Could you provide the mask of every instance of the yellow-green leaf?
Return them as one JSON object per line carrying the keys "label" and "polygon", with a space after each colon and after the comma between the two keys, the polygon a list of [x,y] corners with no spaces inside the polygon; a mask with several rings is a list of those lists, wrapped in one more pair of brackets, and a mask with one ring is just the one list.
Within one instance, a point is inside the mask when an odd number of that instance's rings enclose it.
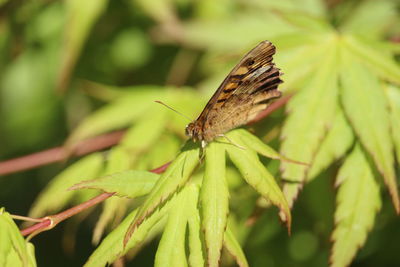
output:
{"label": "yellow-green leaf", "polygon": [[[310,163],[315,155],[325,134],[327,129],[332,123],[336,111],[338,90],[337,85],[337,42],[333,37],[327,50],[323,61],[306,87],[293,96],[286,109],[289,113],[282,130],[282,138],[281,153],[286,157],[301,162]],[[307,167],[303,165],[281,162],[282,178],[298,183],[287,183],[284,187],[284,193],[291,207],[306,176]]]}
{"label": "yellow-green leaf", "polygon": [[378,169],[382,174],[391,195],[394,206],[397,212],[400,212],[400,206],[395,172],[394,167],[393,143],[390,131],[390,125],[388,108],[388,104],[383,89],[376,76],[357,60],[345,46],[342,48],[342,67],[340,72],[341,88],[341,97],[345,113],[349,120],[355,132],[358,136],[362,144],[372,156]]}
{"label": "yellow-green leaf", "polygon": [[152,231],[159,231],[159,226],[163,226],[165,222],[164,218],[170,207],[169,204],[174,202],[170,201],[160,209],[157,210],[142,223],[135,232],[135,233],[124,248],[124,242],[125,235],[132,221],[137,214],[137,210],[135,210],[128,215],[101,243],[91,255],[84,266],[89,267],[105,266],[111,264],[118,258],[122,256],[132,249],[139,249],[141,244],[152,235]]}
{"label": "yellow-green leaf", "polygon": [[169,211],[168,216],[168,220],[162,236],[156,253],[154,266],[157,267],[170,266],[183,267],[187,266],[187,261],[185,253],[185,239],[187,219],[186,205],[187,203],[189,190],[185,188],[175,196],[174,202]]}
{"label": "yellow-green leaf", "polygon": [[[255,151],[253,151],[248,148],[241,149],[232,144],[226,144],[226,150],[230,158],[248,184],[250,185],[260,194],[266,199],[270,201],[280,209],[283,214],[285,214],[285,218],[287,225],[290,231],[291,218],[290,209],[283,193],[273,177],[260,161]],[[244,147],[245,145],[238,136],[238,132],[232,131],[226,135],[236,144]]]}
{"label": "yellow-green leaf", "polygon": [[397,156],[397,160],[400,165],[400,88],[392,86],[387,86],[387,94],[390,106],[390,117],[391,131],[393,138],[395,146],[395,148]]}
{"label": "yellow-green leaf", "polygon": [[103,203],[102,207],[102,211],[96,223],[95,227],[93,231],[92,243],[96,245],[98,244],[108,224],[109,225],[118,225],[122,219],[126,212],[129,203],[129,199],[117,197],[112,196]]}
{"label": "yellow-green leaf", "polygon": [[0,266],[8,267],[19,266],[23,266],[32,267],[36,266],[34,255],[31,254],[32,250],[32,245],[25,241],[19,230],[17,226],[12,219],[9,213],[5,212],[3,208],[0,208]]}
{"label": "yellow-green leaf", "polygon": [[357,251],[365,242],[368,233],[372,228],[377,211],[381,208],[381,202],[379,192],[379,187],[374,177],[366,157],[360,147],[356,146],[352,152],[346,159],[339,171],[336,183],[339,187],[337,195],[337,206],[335,214],[335,221],[336,225],[332,235],[333,245],[331,253],[331,266],[336,267],[349,266]]}
{"label": "yellow-green leaf", "polygon": [[224,145],[221,145],[216,142],[212,142],[205,148],[205,169],[202,186],[201,185],[202,223],[202,231],[203,229],[207,256],[207,265],[217,267],[220,260],[224,234],[229,210],[229,194],[225,176],[225,152]]}
{"label": "yellow-green leaf", "polygon": [[200,224],[200,215],[198,205],[199,189],[197,185],[190,185],[189,190],[190,190],[186,207],[187,209],[188,225],[188,229],[189,233],[188,236],[189,258],[189,265],[193,267],[198,267],[196,266],[204,267],[205,258],[203,254],[203,246],[201,237]]}
{"label": "yellow-green leaf", "polygon": [[358,57],[358,59],[366,64],[375,72],[383,78],[400,85],[400,65],[397,63],[392,55],[386,51],[378,48],[374,45],[369,42],[358,37],[353,35],[347,35],[343,38],[345,46],[349,49],[349,53]]}
{"label": "yellow-green leaf", "polygon": [[257,137],[249,132],[249,131],[243,129],[238,129],[232,130],[239,135],[238,136],[245,145],[245,147],[249,148],[264,156],[272,159],[276,159],[296,164],[303,164],[300,162],[296,162],[283,156],[280,154],[274,149],[268,145],[266,144]]}
{"label": "yellow-green leaf", "polygon": [[125,243],[129,239],[135,230],[157,207],[161,205],[187,182],[191,173],[199,161],[199,149],[190,142],[188,142],[181,152],[168,168],[161,176],[140,208],[136,217],[132,222],[126,235]]}
{"label": "yellow-green leaf", "polygon": [[167,121],[167,113],[172,112],[162,107],[161,108],[156,106],[154,109],[149,111],[145,114],[142,117],[137,123],[128,130],[121,141],[120,145],[128,149],[136,154],[144,151],[156,143],[159,138],[165,129]]}
{"label": "yellow-green leaf", "polygon": [[[108,224],[118,224],[122,218],[126,211],[128,204],[128,199],[124,198],[116,197],[112,197],[103,202],[102,207],[102,211],[96,223],[96,225],[93,231],[92,243],[97,245],[102,237],[104,231]],[[128,151],[119,146],[116,146],[109,151],[107,158],[107,163],[105,168],[104,175],[110,175],[119,172],[124,171],[129,169],[130,163],[130,159]]]}
{"label": "yellow-green leaf", "polygon": [[92,179],[100,175],[103,168],[103,158],[101,153],[96,153],[81,159],[73,164],[57,175],[41,193],[32,206],[30,213],[29,213],[31,217],[40,217],[47,214],[49,212],[55,212],[59,210],[69,203],[79,192],[69,191],[68,189],[75,184],[85,180]]}
{"label": "yellow-green leaf", "polygon": [[82,182],[73,186],[71,189],[73,190],[86,188],[103,190],[102,191],[111,193],[115,192],[117,196],[134,198],[148,194],[154,186],[158,179],[159,179],[160,175],[151,172],[145,171],[131,170],[120,172],[114,174],[99,178]]}
{"label": "yellow-green leaf", "polygon": [[304,12],[288,11],[277,11],[278,15],[283,18],[283,20],[295,26],[303,29],[308,32],[329,32],[332,28],[332,27],[324,17],[310,15]]}
{"label": "yellow-green leaf", "polygon": [[274,149],[263,142],[257,137],[250,133],[249,131],[242,129],[239,128],[232,131],[231,134],[236,134],[237,132],[238,136],[245,145],[245,147],[247,147],[266,157],[274,159],[282,159],[283,157],[276,151]]}
{"label": "yellow-green leaf", "polygon": [[129,151],[120,146],[115,146],[108,152],[107,157],[106,167],[105,168],[104,175],[109,175],[114,173],[128,170],[130,167],[131,160]]}
{"label": "yellow-green leaf", "polygon": [[351,146],[354,141],[354,136],[351,127],[344,116],[342,110],[338,106],[332,125],[322,143],[314,159],[310,168],[307,173],[307,180],[310,181],[316,177],[319,173],[329,166],[336,160],[343,156]]}
{"label": "yellow-green leaf", "polygon": [[224,246],[228,251],[234,258],[236,262],[239,267],[248,267],[249,265],[246,258],[244,253],[239,243],[234,235],[228,226],[227,228],[224,235]]}
{"label": "yellow-green leaf", "polygon": [[141,88],[114,101],[98,110],[83,120],[81,124],[77,127],[67,141],[67,145],[72,146],[82,140],[110,131],[129,126],[137,119],[141,117],[146,112],[155,105],[154,100],[161,95],[163,95],[163,91],[156,87],[151,87],[147,88]]}
{"label": "yellow-green leaf", "polygon": [[[285,38],[285,36],[281,35],[276,38],[278,52],[275,56],[276,65],[284,71],[285,75],[283,76],[284,84],[283,88],[285,92],[297,90],[307,84],[306,82],[320,67],[321,62],[325,61],[326,52],[332,44],[332,39],[336,36],[330,32],[325,32],[312,35],[313,39],[304,44],[297,44],[293,49],[285,50],[285,46],[288,42],[279,38]],[[304,35],[304,32],[299,32],[300,35]],[[281,46],[284,51],[280,52]]]}
{"label": "yellow-green leaf", "polygon": [[388,31],[388,27],[392,27],[395,23],[396,17],[398,20],[398,13],[396,10],[396,1],[387,0],[375,1],[364,1],[357,3],[357,7],[352,9],[350,15],[346,16],[344,11],[343,14],[345,17],[340,25],[340,32],[349,33],[353,33],[359,35],[363,35],[368,38],[379,39],[387,35]]}

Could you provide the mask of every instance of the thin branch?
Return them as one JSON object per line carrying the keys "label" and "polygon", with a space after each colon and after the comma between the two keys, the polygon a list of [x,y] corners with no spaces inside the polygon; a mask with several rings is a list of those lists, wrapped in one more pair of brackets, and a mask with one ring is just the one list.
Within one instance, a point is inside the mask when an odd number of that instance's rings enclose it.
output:
{"label": "thin branch", "polygon": [[[28,155],[5,161],[0,162],[0,175],[4,175],[31,169],[52,163],[65,161],[71,154],[66,151],[64,147],[61,146],[50,149],[38,152]],[[104,149],[112,146],[118,143],[122,137],[125,131],[116,131],[99,136],[85,140],[77,144],[75,149],[73,149],[72,156],[80,156]]]}
{"label": "thin branch", "polygon": [[282,107],[288,102],[293,95],[292,94],[290,95],[285,96],[281,98],[280,98],[274,102],[264,110],[259,113],[254,119],[250,121],[247,125],[250,125],[256,123],[261,120],[268,116],[273,112]]}
{"label": "thin branch", "polygon": [[42,222],[31,226],[21,230],[21,234],[24,236],[34,233],[35,234],[54,228],[55,226],[66,219],[71,217],[77,214],[102,202],[110,197],[114,195],[114,193],[103,193],[89,200],[62,212],[54,215],[44,217]]}
{"label": "thin branch", "polygon": [[[61,222],[77,214],[98,204],[104,201],[114,195],[116,193],[103,193],[87,201],[73,207],[57,214],[48,216],[42,218],[40,222],[36,224],[21,230],[21,234],[24,236],[32,234],[35,235],[41,232],[49,230],[53,228]],[[158,174],[162,173],[167,169],[171,162],[168,162],[154,169],[149,171]]]}
{"label": "thin branch", "polygon": [[39,233],[44,231],[45,229],[49,229],[49,228],[52,223],[50,219],[48,218],[47,218],[42,221],[42,222],[35,224],[20,231],[21,233],[21,235],[26,236],[30,234],[35,232]]}

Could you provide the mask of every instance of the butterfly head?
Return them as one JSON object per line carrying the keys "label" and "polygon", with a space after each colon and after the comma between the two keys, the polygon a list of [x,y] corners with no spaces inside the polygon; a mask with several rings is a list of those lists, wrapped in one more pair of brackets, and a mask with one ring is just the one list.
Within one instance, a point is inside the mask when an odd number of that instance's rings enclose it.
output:
{"label": "butterfly head", "polygon": [[197,124],[195,122],[191,122],[186,126],[185,131],[186,136],[187,136],[192,139],[196,142],[196,141],[201,140],[203,139],[201,135],[201,127]]}

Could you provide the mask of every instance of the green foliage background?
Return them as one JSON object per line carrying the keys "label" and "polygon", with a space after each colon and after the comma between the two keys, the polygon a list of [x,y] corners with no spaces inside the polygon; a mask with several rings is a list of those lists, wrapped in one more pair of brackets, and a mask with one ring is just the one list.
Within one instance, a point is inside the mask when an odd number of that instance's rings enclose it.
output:
{"label": "green foliage background", "polygon": [[[165,266],[166,261],[171,266],[201,266],[205,261],[214,266],[220,258],[219,249],[223,246],[221,262],[226,266],[348,266],[396,266],[400,261],[395,241],[400,237],[399,219],[396,214],[400,209],[397,187],[400,152],[400,66],[398,60],[400,49],[400,3],[395,0],[350,0],[334,1],[312,0],[284,1],[252,0],[248,1],[132,0],[110,1],[103,0],[27,1],[2,0],[0,6],[0,161],[60,145],[70,148],[89,138],[120,129],[127,129],[120,143],[109,150],[20,173],[0,177],[0,205],[6,209],[0,212],[0,265],[19,262],[30,265],[50,266],[98,266],[114,260],[121,251],[126,229],[139,226],[128,243],[127,266]],[[248,148],[244,151],[222,143],[211,144],[206,150],[205,167],[198,167],[198,150],[190,142],[184,146],[185,119],[153,102],[160,99],[194,119],[231,68],[244,53],[266,38],[277,46],[275,61],[285,74],[281,89],[285,95],[294,95],[284,109],[280,109],[249,129],[263,142],[240,128],[227,136]],[[40,217],[53,214],[91,198],[103,191],[118,193],[101,205],[67,220],[52,230],[41,234],[26,244],[7,213]],[[146,172],[176,158],[171,168],[161,176]],[[277,215],[289,219],[288,206],[292,207],[291,236]],[[284,157],[308,163],[309,167],[288,162]]]}

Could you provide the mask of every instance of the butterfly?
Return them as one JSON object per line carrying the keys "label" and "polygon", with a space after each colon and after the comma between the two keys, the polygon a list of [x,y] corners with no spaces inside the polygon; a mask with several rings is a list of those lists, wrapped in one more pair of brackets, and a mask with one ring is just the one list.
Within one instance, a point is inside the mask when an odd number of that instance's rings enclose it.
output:
{"label": "butterfly", "polygon": [[280,97],[281,93],[278,89],[278,85],[283,82],[280,78],[282,74],[272,61],[276,50],[275,46],[270,41],[262,41],[242,58],[238,64],[234,67],[218,88],[205,107],[197,119],[187,125],[185,131],[186,135],[194,141],[201,141],[203,149],[208,143],[232,129],[245,124],[257,116],[258,113],[263,110],[270,104],[272,100]]}

